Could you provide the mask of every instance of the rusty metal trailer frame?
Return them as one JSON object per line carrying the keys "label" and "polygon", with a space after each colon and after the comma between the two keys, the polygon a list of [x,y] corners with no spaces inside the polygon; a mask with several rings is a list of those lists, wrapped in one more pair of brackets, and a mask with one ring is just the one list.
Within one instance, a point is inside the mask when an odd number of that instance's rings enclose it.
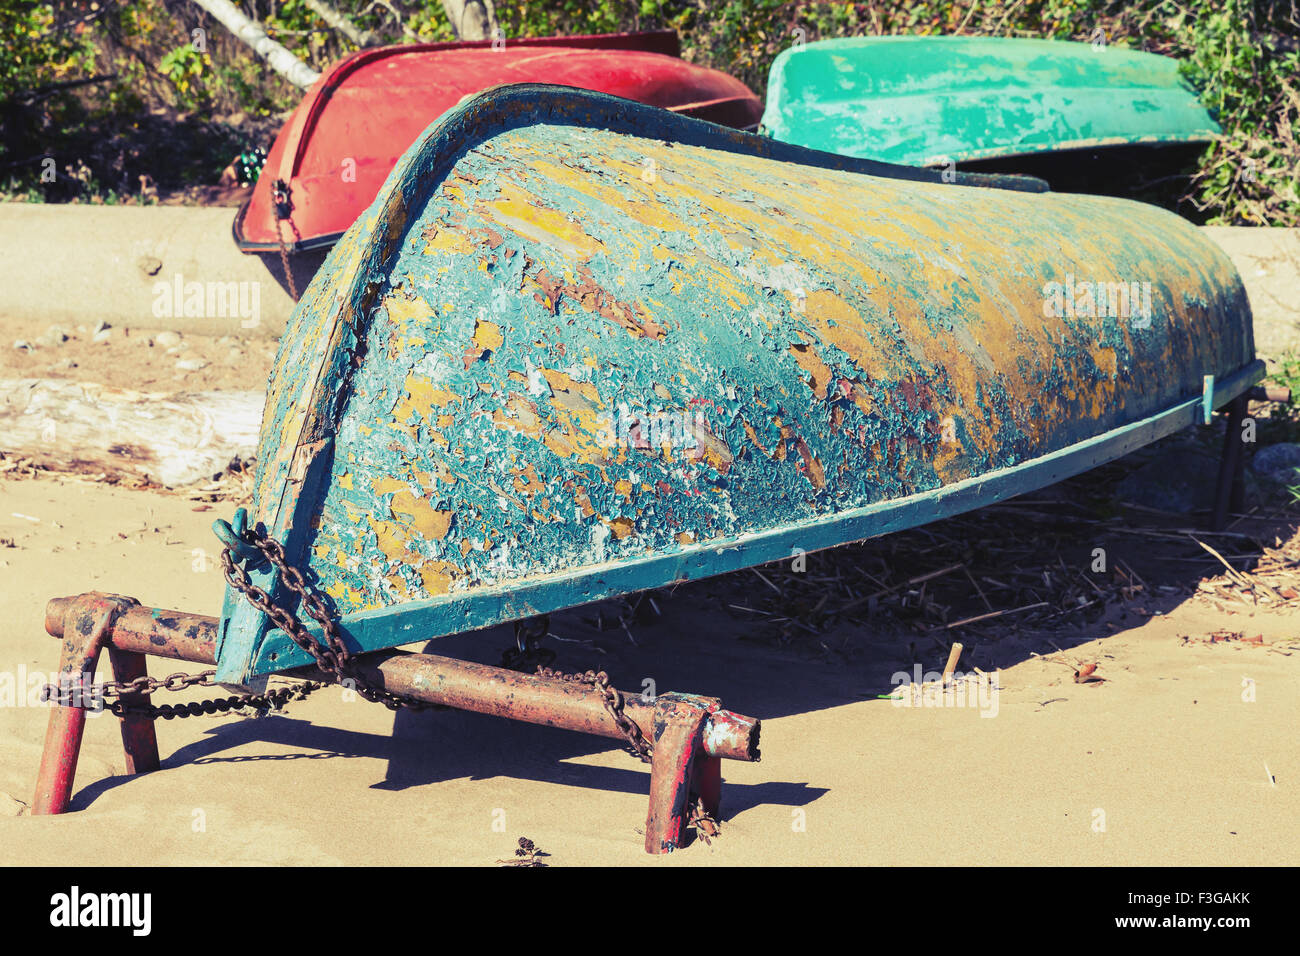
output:
{"label": "rusty metal trailer frame", "polygon": [[[95,700],[94,673],[101,653],[107,649],[115,681],[128,682],[145,675],[147,654],[211,666],[215,661],[217,618],[141,606],[134,598],[93,592],[48,602],[45,630],[62,641],[59,677],[60,703],[50,715],[32,812],[37,815],[61,814],[69,807],[88,708],[83,704]],[[623,711],[654,744],[645,839],[647,853],[668,853],[684,844],[690,809],[697,795],[704,812],[716,817],[721,803],[721,759],[759,761],[760,720],[724,710],[717,698],[667,692],[650,700],[627,694]],[[367,655],[357,661],[359,673],[370,686],[423,702],[613,738],[623,736],[605,709],[600,691],[593,687],[439,656],[391,650]],[[161,767],[153,718],[130,713],[119,719],[128,775],[152,772]],[[143,694],[124,694],[121,701],[129,706],[146,703]],[[323,678],[310,667],[291,676]]]}

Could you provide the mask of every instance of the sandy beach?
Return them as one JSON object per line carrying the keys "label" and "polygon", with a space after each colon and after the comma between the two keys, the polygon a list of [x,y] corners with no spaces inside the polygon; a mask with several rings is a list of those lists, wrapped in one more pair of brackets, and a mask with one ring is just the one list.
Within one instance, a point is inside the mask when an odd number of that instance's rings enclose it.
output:
{"label": "sandy beach", "polygon": [[[764,722],[760,764],[725,763],[723,835],[659,859],[641,851],[648,769],[605,740],[458,712],[393,713],[328,687],[279,716],[158,721],[162,771],[127,778],[114,716],[90,720],[70,814],[56,818],[27,816],[48,713],[24,700],[0,711],[0,863],[301,864],[496,864],[527,836],[557,865],[864,864],[1293,864],[1299,863],[1300,649],[1295,611],[1240,610],[1226,616],[1195,598],[1166,600],[1151,616],[1118,606],[1093,625],[1032,636],[1003,623],[991,639],[967,640],[969,664],[997,673],[995,707],[901,707],[884,698],[912,643],[924,671],[941,669],[944,655],[936,643],[847,631],[787,648],[754,639],[754,628],[719,609],[764,586],[750,573],[686,586],[656,599],[661,614],[625,630],[593,627],[591,609],[574,609],[551,621],[562,668],[603,667],[624,687],[636,689],[647,676],[660,688],[708,693]],[[33,683],[56,666],[58,644],[42,630],[45,599],[94,589],[133,595],[146,604],[215,614],[223,587],[209,523],[226,506],[205,507],[181,496],[48,477],[0,482],[0,602],[7,611],[0,672]],[[436,652],[494,664],[512,637],[501,628],[431,642]],[[1064,663],[1095,662],[1105,682],[1078,684]],[[1225,624],[1245,640],[1208,641]],[[170,662],[153,659],[149,672],[164,677]]]}

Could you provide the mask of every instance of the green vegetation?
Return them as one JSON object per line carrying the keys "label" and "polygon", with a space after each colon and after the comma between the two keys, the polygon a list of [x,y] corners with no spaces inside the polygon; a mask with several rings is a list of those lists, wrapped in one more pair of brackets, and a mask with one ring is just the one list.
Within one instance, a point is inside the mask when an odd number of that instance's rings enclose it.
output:
{"label": "green vegetation", "polygon": [[[857,34],[952,33],[1086,40],[1176,56],[1224,129],[1224,136],[1203,153],[1189,196],[1210,222],[1300,226],[1300,0],[1024,0],[881,0],[865,3],[741,0],[495,0],[505,37],[668,28],[680,32],[686,58],[735,74],[761,93],[771,60],[791,42]],[[148,182],[164,190],[214,181],[221,168],[240,151],[269,144],[279,114],[292,107],[301,94],[268,70],[254,55],[189,0],[0,0],[0,24],[8,51],[0,63],[0,189],[12,199],[101,201],[139,198]],[[300,0],[244,0],[239,6],[317,70],[355,48]],[[386,43],[454,39],[439,0],[337,0],[331,5]],[[58,176],[41,176],[53,157]]]}

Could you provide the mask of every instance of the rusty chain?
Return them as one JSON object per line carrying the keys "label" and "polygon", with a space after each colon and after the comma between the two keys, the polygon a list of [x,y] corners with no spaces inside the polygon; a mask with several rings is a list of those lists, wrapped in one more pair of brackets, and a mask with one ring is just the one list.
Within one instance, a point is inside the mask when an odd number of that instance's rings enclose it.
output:
{"label": "rusty chain", "polygon": [[[268,593],[255,585],[242,565],[235,560],[230,546],[222,550],[221,561],[225,580],[317,662],[318,668],[367,700],[382,703],[392,711],[403,707],[415,710],[448,709],[440,705],[401,696],[370,685],[356,673],[352,656],[338,634],[336,623],[322,599],[288,561],[278,541],[251,528],[241,536],[274,568],[282,585],[298,596],[300,606],[321,626],[325,643],[317,642],[294,613],[274,602]],[[292,687],[277,688],[260,695],[249,694],[173,705],[143,705],[127,703],[119,698],[134,694],[150,694],[158,690],[179,691],[198,686],[215,686],[215,669],[193,674],[177,672],[160,679],[143,675],[132,680],[93,685],[100,698],[115,698],[106,708],[119,717],[135,714],[166,719],[221,713],[250,707],[261,712],[281,709],[289,701],[303,699],[326,684],[307,681]],[[648,763],[652,761],[654,749],[635,722],[624,713],[625,699],[604,671],[562,672],[538,663],[534,674],[540,678],[594,687],[600,692],[603,706],[627,741],[629,753]],[[515,623],[517,647],[508,648],[502,655],[502,666],[514,669],[539,660],[552,661],[555,653],[537,646],[549,630],[549,618],[544,616]],[[689,821],[706,842],[718,832],[718,822],[704,811],[698,797],[692,803]],[[72,706],[78,687],[63,690],[48,684],[41,692],[41,701],[53,699],[62,706]]]}
{"label": "rusty chain", "polygon": [[280,710],[290,701],[304,699],[325,684],[317,682],[303,682],[293,686],[272,689],[262,694],[249,694],[171,705],[135,704],[119,699],[129,695],[149,695],[160,690],[176,692],[197,686],[206,687],[216,686],[214,669],[194,674],[178,672],[161,679],[141,676],[129,681],[116,681],[93,684],[88,691],[76,684],[64,687],[48,684],[42,688],[40,698],[42,702],[54,701],[58,706],[82,707],[86,699],[112,701],[105,706],[84,708],[96,711],[105,709],[119,717],[135,715],[168,720],[251,708],[260,714]]}
{"label": "rusty chain", "polygon": [[295,237],[295,245],[301,241],[301,237],[291,217],[293,206],[290,196],[290,187],[283,179],[275,179],[272,185],[272,198],[276,220],[276,228],[280,259],[292,301],[297,302],[299,298],[289,261],[288,249],[283,237],[283,232],[280,227],[280,222],[287,222]]}
{"label": "rusty chain", "polygon": [[[638,725],[624,713],[625,696],[611,685],[608,675],[603,671],[596,672],[591,670],[581,673],[565,673],[542,666],[537,666],[536,676],[559,681],[593,686],[601,692],[603,705],[627,740],[629,745],[626,751],[647,763],[652,763],[654,749],[652,744],[646,740]],[[698,794],[692,794],[687,824],[694,827],[698,836],[707,844],[720,833],[720,822],[704,809],[703,803]]]}
{"label": "rusty chain", "polygon": [[624,713],[625,696],[610,684],[610,679],[604,671],[597,672],[589,670],[582,673],[564,673],[539,665],[535,675],[548,679],[593,686],[602,694],[602,703],[620,731],[628,741],[630,753],[647,763],[652,761],[653,747],[645,738],[638,725]]}
{"label": "rusty chain", "polygon": [[507,648],[502,652],[500,666],[509,669],[526,673],[540,665],[549,665],[554,661],[556,654],[552,650],[540,647],[540,641],[549,634],[549,618],[546,614],[537,617],[519,620],[514,623],[516,646]]}
{"label": "rusty chain", "polygon": [[276,604],[268,594],[252,582],[244,568],[236,562],[229,546],[223,550],[221,558],[225,579],[254,607],[268,616],[297,646],[311,655],[321,671],[336,678],[341,685],[369,701],[383,704],[392,711],[403,707],[413,710],[447,709],[443,706],[395,694],[370,685],[357,673],[350,653],[341,640],[333,617],[321,598],[305,580],[298,569],[289,564],[280,544],[269,536],[250,528],[244,533],[244,540],[256,548],[277,573],[280,583],[299,597],[299,604],[321,627],[325,643],[318,642],[306,629],[296,614]]}

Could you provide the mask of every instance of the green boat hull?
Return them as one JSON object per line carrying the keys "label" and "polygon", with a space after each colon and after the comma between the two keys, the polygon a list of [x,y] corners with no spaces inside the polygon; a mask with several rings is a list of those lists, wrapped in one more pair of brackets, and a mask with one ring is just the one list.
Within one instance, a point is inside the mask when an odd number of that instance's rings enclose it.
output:
{"label": "green boat hull", "polygon": [[1171,58],[1113,47],[1071,42],[1005,38],[897,36],[827,40],[785,50],[771,67],[762,129],[777,140],[843,155],[909,165],[931,165],[1119,145],[1192,143],[1212,140],[1220,131]]}

